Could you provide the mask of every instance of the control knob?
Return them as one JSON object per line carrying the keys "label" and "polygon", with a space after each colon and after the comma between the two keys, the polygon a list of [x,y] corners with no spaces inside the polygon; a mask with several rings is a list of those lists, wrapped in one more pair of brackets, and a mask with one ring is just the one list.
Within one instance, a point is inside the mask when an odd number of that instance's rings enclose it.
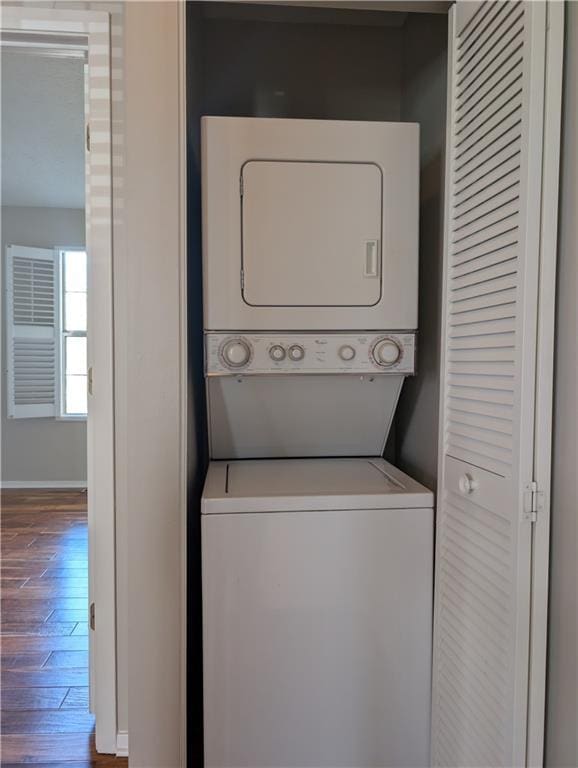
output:
{"label": "control knob", "polygon": [[250,361],[252,351],[249,342],[241,338],[230,339],[224,342],[220,350],[221,358],[225,365],[232,368],[240,368],[244,366]]}
{"label": "control knob", "polygon": [[399,344],[392,338],[386,338],[377,341],[372,350],[372,356],[375,363],[382,367],[389,367],[394,365],[402,358],[402,350]]}

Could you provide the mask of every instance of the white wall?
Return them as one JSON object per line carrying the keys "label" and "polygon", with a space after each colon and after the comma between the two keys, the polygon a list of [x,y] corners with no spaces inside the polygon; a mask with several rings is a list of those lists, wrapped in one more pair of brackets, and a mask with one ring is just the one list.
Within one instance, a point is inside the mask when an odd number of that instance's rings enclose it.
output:
{"label": "white wall", "polygon": [[[6,337],[2,333],[2,361],[3,389],[1,422],[2,430],[2,482],[56,483],[62,481],[76,481],[81,483],[86,481],[86,421],[67,422],[54,419],[8,419],[7,414],[6,389]],[[74,209],[19,207],[3,207],[1,213],[3,278],[5,276],[6,246],[12,244],[39,247],[72,246],[85,246],[84,210]],[[5,317],[4,313],[2,317],[4,327]]]}
{"label": "white wall", "polygon": [[578,581],[578,484],[577,434],[578,430],[577,332],[578,228],[578,3],[571,2],[566,5],[566,34],[561,171],[556,323],[553,462],[551,523],[550,587],[546,747],[545,765],[549,768],[575,768],[578,764],[578,618],[577,603]]}
{"label": "white wall", "polygon": [[128,2],[125,7],[126,194],[125,199],[127,304],[125,312],[129,342],[126,349],[128,451],[119,460],[126,476],[128,511],[128,707],[131,768],[174,768],[183,764],[182,749],[184,710],[183,640],[185,615],[183,582],[184,550],[184,490],[185,388],[186,360],[184,343],[185,301],[181,267],[184,256],[181,239],[185,224],[181,209],[180,175],[186,159],[181,151],[181,95],[179,2]]}

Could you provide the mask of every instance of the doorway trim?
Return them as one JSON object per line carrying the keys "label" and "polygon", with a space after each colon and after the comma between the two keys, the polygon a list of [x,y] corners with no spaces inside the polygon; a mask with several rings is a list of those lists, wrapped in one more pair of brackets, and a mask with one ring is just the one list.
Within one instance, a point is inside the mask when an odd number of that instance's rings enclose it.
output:
{"label": "doorway trim", "polygon": [[532,533],[532,580],[528,701],[528,719],[526,765],[530,768],[538,768],[544,764],[547,663],[549,566],[551,497],[554,370],[556,286],[558,226],[559,175],[560,171],[565,10],[563,3],[547,2],[546,7],[547,20],[546,39],[544,113],[544,144],[542,166],[542,187],[537,342],[534,477],[538,489],[537,514]]}
{"label": "doorway trim", "polygon": [[89,384],[89,412],[87,422],[87,449],[89,560],[89,601],[95,604],[95,630],[89,629],[91,710],[96,716],[96,748],[98,752],[115,754],[117,750],[117,670],[116,625],[115,464],[112,212],[112,159],[110,14],[103,12],[17,7],[1,8],[0,25],[2,33],[10,33],[11,40],[28,46],[34,44],[35,36],[52,37],[58,43],[64,41],[87,51],[88,89],[85,99],[87,105],[86,190],[86,245],[89,256],[88,287],[88,365],[92,375],[92,392]]}

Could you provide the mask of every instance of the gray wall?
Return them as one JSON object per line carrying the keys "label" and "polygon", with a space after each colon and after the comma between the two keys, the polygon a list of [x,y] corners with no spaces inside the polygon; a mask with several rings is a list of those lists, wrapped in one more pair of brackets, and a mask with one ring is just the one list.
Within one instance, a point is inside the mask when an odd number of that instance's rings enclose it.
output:
{"label": "gray wall", "polygon": [[578,563],[577,539],[578,497],[577,479],[578,475],[577,440],[578,427],[577,330],[578,197],[578,3],[572,2],[566,5],[566,35],[562,149],[556,319],[553,479],[551,517],[550,591],[546,746],[546,764],[547,768],[572,767],[578,766],[578,690],[577,667],[578,645],[577,619]]}
{"label": "gray wall", "polygon": [[203,114],[331,119],[400,120],[401,29],[393,27],[347,26],[328,24],[283,23],[218,19],[206,19],[203,26],[204,76]]}
{"label": "gray wall", "polygon": [[[65,422],[54,419],[8,419],[6,396],[6,338],[2,334],[2,353],[3,391],[1,417],[2,435],[2,458],[1,473],[3,482],[33,482],[86,481],[86,421]],[[85,241],[84,210],[73,209],[19,207],[2,207],[1,215],[3,276],[4,272],[6,246],[12,244],[39,247],[70,246],[83,246]]]}
{"label": "gray wall", "polygon": [[447,63],[447,16],[410,14],[404,28],[401,115],[402,120],[419,122],[421,126],[420,147],[420,260],[417,376],[406,380],[396,415],[396,460],[400,467],[428,487],[435,489],[437,477],[440,352],[441,286],[443,254],[443,204]]}

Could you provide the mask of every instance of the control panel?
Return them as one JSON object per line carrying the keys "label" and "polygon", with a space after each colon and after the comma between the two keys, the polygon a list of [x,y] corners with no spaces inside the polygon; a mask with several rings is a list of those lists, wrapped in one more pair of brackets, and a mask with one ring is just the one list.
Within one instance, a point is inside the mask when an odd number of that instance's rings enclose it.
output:
{"label": "control panel", "polygon": [[360,374],[391,373],[409,375],[415,373],[415,333],[389,333],[385,331],[381,333],[335,333],[321,334],[238,333],[206,333],[205,338],[207,375],[310,373],[343,373]]}

